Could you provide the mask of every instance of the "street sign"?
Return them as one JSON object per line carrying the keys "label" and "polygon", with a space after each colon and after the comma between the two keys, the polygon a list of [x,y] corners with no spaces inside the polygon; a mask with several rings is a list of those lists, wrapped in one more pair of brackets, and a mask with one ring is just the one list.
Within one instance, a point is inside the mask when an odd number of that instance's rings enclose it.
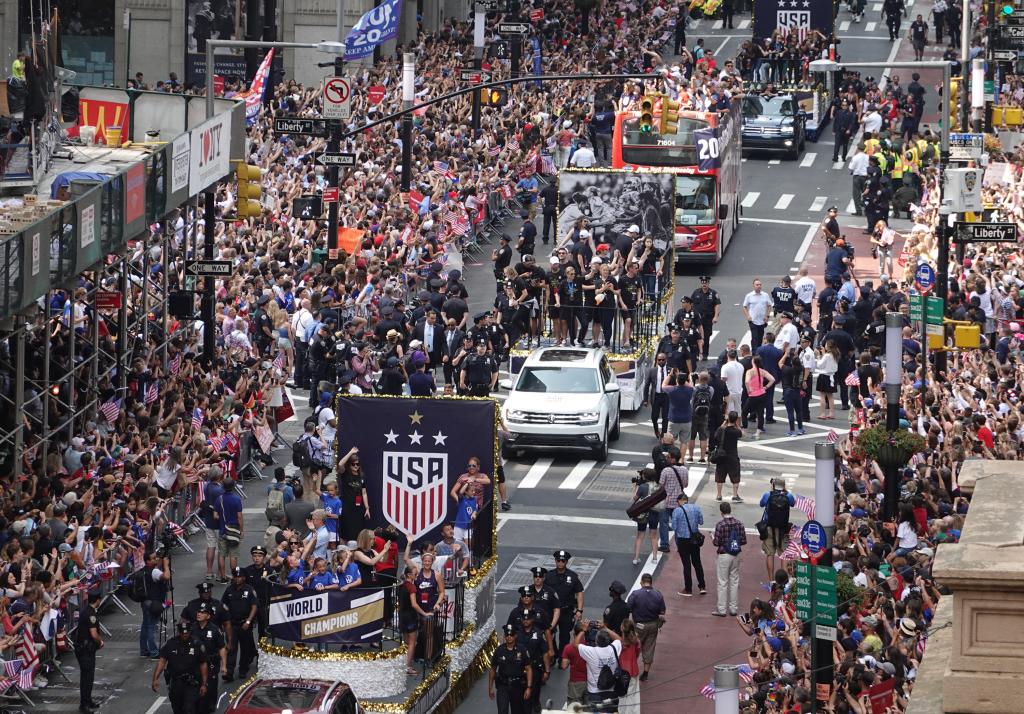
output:
{"label": "street sign", "polygon": [[121,293],[114,291],[96,291],[94,299],[94,307],[98,310],[106,310],[119,309],[121,306]]}
{"label": "street sign", "polygon": [[539,8],[530,10],[529,15],[529,19],[533,22],[539,22],[543,20],[545,16],[543,8]]}
{"label": "street sign", "polygon": [[302,220],[312,220],[320,217],[323,213],[322,204],[322,198],[314,196],[304,196],[293,199],[292,208],[292,216]]}
{"label": "street sign", "polygon": [[1017,26],[1005,25],[1000,27],[1000,35],[1004,38],[1024,39],[1024,26]]}
{"label": "street sign", "polygon": [[331,203],[338,202],[340,191],[338,187],[328,187],[323,189],[322,196],[323,203]]}
{"label": "street sign", "polygon": [[300,134],[323,138],[328,137],[328,131],[327,122],[322,119],[317,119],[293,117],[279,117],[274,119],[274,132],[280,134]]}
{"label": "street sign", "polygon": [[351,86],[348,79],[343,77],[330,77],[325,80],[323,95],[323,109],[322,114],[325,119],[349,119],[351,111]]}
{"label": "street sign", "polygon": [[837,641],[837,628],[825,625],[815,624],[815,638],[834,642]]}
{"label": "street sign", "polygon": [[811,555],[816,554],[824,550],[827,544],[827,534],[822,524],[815,520],[808,520],[801,529],[801,543]]}
{"label": "street sign", "polygon": [[477,84],[489,82],[491,81],[491,76],[489,72],[475,69],[464,69],[460,71],[460,80],[469,82],[472,84]]}
{"label": "street sign", "polygon": [[796,568],[797,593],[796,598],[796,617],[805,622],[811,621],[813,609],[816,613],[815,624],[831,628],[835,627],[837,614],[836,571],[830,566],[813,566],[808,563],[798,562]]}
{"label": "street sign", "polygon": [[992,52],[993,60],[998,61],[1015,61],[1017,58],[1017,52],[1013,50],[995,50]]}
{"label": "street sign", "polygon": [[930,324],[942,326],[944,315],[944,303],[942,299],[936,296],[928,296],[926,301],[922,300],[921,292],[911,291],[910,296],[910,303],[909,316],[912,321],[920,322],[925,321]]}
{"label": "street sign", "polygon": [[935,271],[928,263],[920,263],[917,268],[914,275],[915,285],[920,292],[926,295],[931,291],[935,283]]}
{"label": "street sign", "polygon": [[190,262],[186,266],[186,273],[195,276],[230,276],[232,271],[232,262],[229,260],[224,261],[216,260],[199,260]]}
{"label": "street sign", "polygon": [[478,0],[475,4],[477,10],[485,12],[504,12],[505,4],[498,0]]}
{"label": "street sign", "polygon": [[1012,223],[986,222],[956,222],[955,226],[960,242],[1009,242],[1014,243],[1018,242],[1018,233],[1016,224]]}
{"label": "street sign", "polygon": [[499,35],[525,35],[529,33],[531,28],[529,24],[524,22],[499,22],[497,27]]}
{"label": "street sign", "polygon": [[980,133],[951,133],[949,138],[950,154],[951,160],[964,160],[979,159],[984,151],[984,134]]}
{"label": "street sign", "polygon": [[490,46],[493,51],[494,58],[502,60],[510,59],[510,46],[508,41],[502,41],[496,41],[491,43]]}
{"label": "street sign", "polygon": [[355,154],[350,152],[328,153],[325,152],[317,157],[317,162],[326,166],[333,166],[350,167],[354,166],[355,160]]}

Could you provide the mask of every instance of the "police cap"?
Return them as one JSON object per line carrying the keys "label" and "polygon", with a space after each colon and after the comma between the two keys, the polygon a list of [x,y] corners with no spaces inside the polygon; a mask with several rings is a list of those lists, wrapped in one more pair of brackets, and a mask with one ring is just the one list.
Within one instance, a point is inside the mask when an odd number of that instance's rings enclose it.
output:
{"label": "police cap", "polygon": [[502,627],[505,636],[515,636],[515,628],[512,624],[507,624]]}
{"label": "police cap", "polygon": [[189,622],[185,620],[179,620],[177,627],[177,631],[180,633],[189,633],[191,630],[191,626]]}
{"label": "police cap", "polygon": [[567,561],[571,559],[571,553],[563,549],[554,552],[553,556],[556,561]]}
{"label": "police cap", "polygon": [[251,555],[259,554],[266,555],[267,551],[263,546],[257,545],[250,549]]}
{"label": "police cap", "polygon": [[245,577],[245,573],[242,567],[235,567],[232,571],[232,577]]}
{"label": "police cap", "polygon": [[523,585],[518,590],[520,597],[532,597],[535,595],[535,591],[532,585]]}
{"label": "police cap", "polygon": [[203,582],[196,585],[196,589],[201,593],[207,592],[211,592],[212,588],[211,583]]}
{"label": "police cap", "polygon": [[534,577],[545,577],[548,572],[546,568],[540,566],[536,566],[530,570]]}

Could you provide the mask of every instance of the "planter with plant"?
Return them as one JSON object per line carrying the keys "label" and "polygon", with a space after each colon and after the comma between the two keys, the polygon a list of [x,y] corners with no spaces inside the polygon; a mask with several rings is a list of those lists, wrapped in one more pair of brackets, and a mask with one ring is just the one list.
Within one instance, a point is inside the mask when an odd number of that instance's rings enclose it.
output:
{"label": "planter with plant", "polygon": [[892,431],[880,425],[861,430],[857,437],[857,446],[864,455],[876,461],[883,467],[901,467],[906,465],[912,455],[923,451],[926,447],[927,442],[919,435],[903,429]]}

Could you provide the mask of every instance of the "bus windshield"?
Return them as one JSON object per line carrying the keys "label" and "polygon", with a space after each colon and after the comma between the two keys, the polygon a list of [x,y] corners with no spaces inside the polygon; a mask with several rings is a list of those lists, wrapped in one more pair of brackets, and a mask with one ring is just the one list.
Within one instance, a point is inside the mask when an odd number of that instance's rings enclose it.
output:
{"label": "bus windshield", "polygon": [[676,225],[684,226],[701,225],[714,225],[716,216],[715,181],[713,177],[707,176],[677,176],[675,180],[675,219]]}
{"label": "bus windshield", "polygon": [[680,116],[678,120],[678,129],[676,133],[663,135],[655,131],[644,133],[639,130],[639,119],[627,118],[622,120],[622,160],[629,164],[645,166],[689,166],[697,163],[694,135],[695,130],[708,127],[708,121]]}

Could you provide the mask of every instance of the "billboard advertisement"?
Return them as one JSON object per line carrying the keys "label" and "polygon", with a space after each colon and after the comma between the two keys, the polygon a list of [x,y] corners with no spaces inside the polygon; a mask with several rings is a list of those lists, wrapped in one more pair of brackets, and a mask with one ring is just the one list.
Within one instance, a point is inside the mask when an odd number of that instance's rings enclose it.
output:
{"label": "billboard advertisement", "polygon": [[558,243],[569,241],[576,226],[587,225],[596,242],[611,242],[635,223],[640,229],[642,236],[651,235],[657,248],[667,250],[673,233],[673,199],[672,174],[608,170],[562,170],[558,175],[559,198],[558,229]]}

